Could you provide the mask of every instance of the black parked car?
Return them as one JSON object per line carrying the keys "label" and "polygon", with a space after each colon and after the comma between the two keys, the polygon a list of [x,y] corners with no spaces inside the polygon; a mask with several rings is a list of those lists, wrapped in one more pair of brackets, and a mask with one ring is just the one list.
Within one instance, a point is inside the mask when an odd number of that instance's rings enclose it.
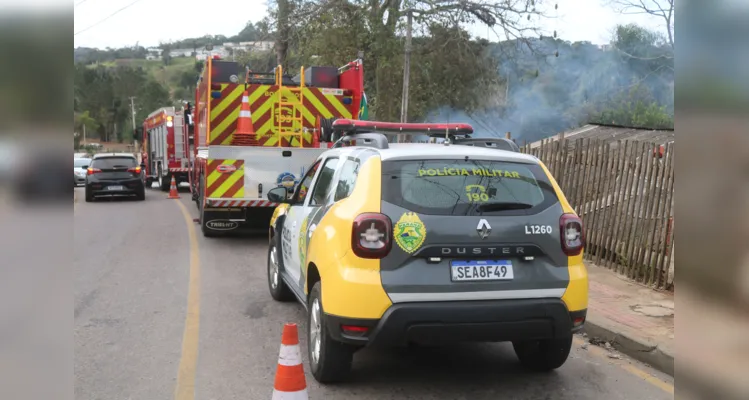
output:
{"label": "black parked car", "polygon": [[136,196],[138,200],[145,200],[145,186],[141,167],[134,156],[129,154],[99,154],[95,155],[87,171],[85,187],[85,198],[86,202],[94,201],[96,197],[103,196]]}

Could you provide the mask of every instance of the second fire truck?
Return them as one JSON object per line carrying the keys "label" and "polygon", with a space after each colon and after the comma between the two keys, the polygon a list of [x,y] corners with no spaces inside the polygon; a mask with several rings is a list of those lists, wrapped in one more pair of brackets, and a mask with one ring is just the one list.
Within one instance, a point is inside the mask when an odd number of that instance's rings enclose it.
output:
{"label": "second fire truck", "polygon": [[177,184],[189,181],[189,166],[186,147],[184,141],[185,134],[183,130],[192,130],[192,121],[191,116],[176,112],[174,107],[164,107],[153,112],[148,116],[143,125],[143,137],[141,149],[141,163],[145,170],[146,187],[151,188],[153,182],[157,182],[159,188],[163,191],[169,191],[171,178],[174,177]]}
{"label": "second fire truck", "polygon": [[[248,70],[242,71],[238,63],[209,57],[197,85],[193,114],[195,122],[194,138],[189,138],[186,129],[184,140],[192,147],[186,165],[193,164],[190,174],[191,192],[200,212],[201,230],[206,237],[229,231],[265,231],[276,205],[264,198],[271,188],[281,186],[291,189],[302,179],[313,161],[333,143],[332,122],[337,118],[356,119],[366,114],[366,100],[363,89],[363,66],[360,58],[341,67],[311,67],[295,76],[285,75],[280,66],[270,73],[253,73]],[[241,118],[248,118],[241,121],[247,129],[238,130]],[[249,103],[249,110],[242,110],[242,102]]]}

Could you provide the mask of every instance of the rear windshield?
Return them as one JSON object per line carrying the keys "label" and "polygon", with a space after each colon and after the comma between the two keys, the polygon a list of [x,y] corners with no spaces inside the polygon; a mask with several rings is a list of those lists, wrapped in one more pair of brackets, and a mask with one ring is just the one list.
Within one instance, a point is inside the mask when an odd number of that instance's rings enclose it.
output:
{"label": "rear windshield", "polygon": [[100,158],[93,160],[91,166],[95,168],[102,169],[107,169],[127,167],[136,167],[136,160],[131,157],[108,157],[106,158]]}
{"label": "rear windshield", "polygon": [[556,195],[542,168],[537,165],[490,161],[468,160],[411,160],[407,161],[388,161],[383,164],[383,200],[418,213],[437,215],[527,215],[537,213],[558,202]]}

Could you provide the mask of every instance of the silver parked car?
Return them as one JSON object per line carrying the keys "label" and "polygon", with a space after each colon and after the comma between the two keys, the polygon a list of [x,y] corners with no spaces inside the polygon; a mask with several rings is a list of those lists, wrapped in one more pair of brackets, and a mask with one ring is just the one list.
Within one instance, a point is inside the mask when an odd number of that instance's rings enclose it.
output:
{"label": "silver parked car", "polygon": [[91,162],[91,159],[87,158],[74,158],[74,170],[73,168],[74,175],[73,180],[74,178],[74,186],[84,185],[85,181],[87,172],[87,169]]}

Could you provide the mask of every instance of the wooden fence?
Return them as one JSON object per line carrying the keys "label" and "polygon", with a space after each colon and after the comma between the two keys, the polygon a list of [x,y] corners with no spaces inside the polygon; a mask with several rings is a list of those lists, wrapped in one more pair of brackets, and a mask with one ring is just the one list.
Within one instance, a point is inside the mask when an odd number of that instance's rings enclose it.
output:
{"label": "wooden fence", "polygon": [[670,289],[673,285],[669,272],[672,263],[674,198],[674,143],[663,146],[652,143],[637,141],[624,141],[606,142],[590,138],[571,140],[563,139],[546,139],[539,144],[527,144],[521,147],[522,152],[534,155],[544,162],[559,184],[571,205],[584,221],[587,243],[585,258],[598,265],[606,267],[642,283],[661,289]]}

